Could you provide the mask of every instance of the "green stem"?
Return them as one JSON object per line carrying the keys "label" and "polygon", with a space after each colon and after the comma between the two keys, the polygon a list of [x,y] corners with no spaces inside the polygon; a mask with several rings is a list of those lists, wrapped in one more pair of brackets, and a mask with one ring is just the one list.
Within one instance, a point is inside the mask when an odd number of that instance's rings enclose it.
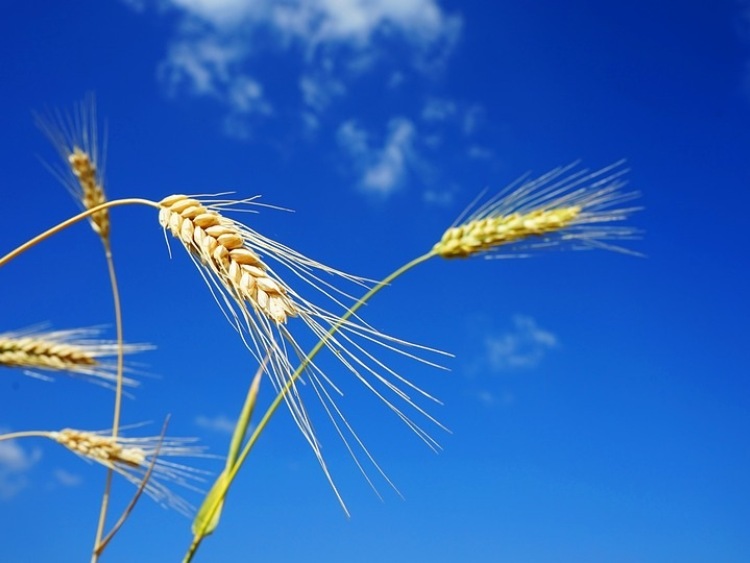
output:
{"label": "green stem", "polygon": [[312,349],[302,361],[268,408],[251,436],[245,445],[236,462],[228,472],[221,474],[224,479],[223,491],[215,496],[214,502],[208,511],[200,527],[195,531],[193,540],[182,562],[189,563],[192,559],[204,538],[207,525],[225,497],[232,482],[261,434],[274,414],[296,382],[315,357],[346,322],[353,315],[378,292],[408,271],[436,255],[433,250],[400,267],[373,287],[349,309],[345,312]]}

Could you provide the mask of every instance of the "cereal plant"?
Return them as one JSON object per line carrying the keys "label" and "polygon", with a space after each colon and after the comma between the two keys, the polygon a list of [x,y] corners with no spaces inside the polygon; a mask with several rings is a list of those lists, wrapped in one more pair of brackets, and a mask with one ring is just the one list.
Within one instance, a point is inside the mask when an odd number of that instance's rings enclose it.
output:
{"label": "cereal plant", "polygon": [[[204,541],[219,525],[222,508],[227,494],[262,433],[283,403],[312,450],[344,513],[348,509],[328,467],[315,426],[306,407],[307,400],[319,400],[334,429],[368,482],[368,465],[393,485],[338,403],[337,380],[353,376],[429,447],[439,449],[430,429],[443,426],[418,399],[433,401],[434,397],[380,359],[379,351],[389,351],[438,368],[448,354],[380,332],[359,313],[362,306],[405,274],[429,260],[446,260],[444,267],[461,267],[461,259],[527,254],[550,247],[611,249],[634,253],[615,245],[638,234],[624,222],[637,208],[629,205],[637,193],[624,191],[626,170],[621,162],[593,172],[574,165],[557,168],[537,178],[524,177],[493,197],[479,198],[452,225],[436,235],[434,245],[378,282],[332,268],[252,229],[252,221],[232,219],[233,213],[261,208],[255,196],[166,194],[159,202],[135,197],[107,199],[104,176],[104,149],[92,99],[85,100],[70,113],[46,112],[37,121],[62,158],[53,170],[83,210],[1,257],[1,267],[11,267],[15,256],[36,250],[47,239],[86,220],[102,243],[110,277],[115,341],[100,340],[95,329],[0,327],[0,364],[44,379],[66,374],[113,389],[112,420],[101,422],[106,431],[68,428],[17,431],[0,436],[0,440],[40,438],[55,442],[81,458],[107,468],[91,561],[98,561],[143,494],[192,518],[193,541],[185,547],[184,561],[193,561]],[[142,226],[117,221],[118,206],[145,206],[154,210],[154,219],[185,249],[238,338],[221,346],[245,346],[249,353],[241,372],[256,373],[239,391],[246,396],[223,463],[211,477],[189,466],[190,457],[208,455],[192,438],[170,437],[166,422],[159,436],[131,436],[136,429],[121,424],[125,387],[133,394],[149,393],[147,385],[125,364],[125,357],[154,347],[149,344],[125,343],[115,263],[110,240]],[[114,508],[109,497],[119,475],[136,486],[130,504]],[[197,510],[175,491],[175,485],[206,494]],[[275,397],[267,405],[259,402],[259,386],[271,384]],[[335,369],[325,368],[315,360],[324,352],[338,360]],[[312,335],[318,342],[308,350],[303,343]]]}

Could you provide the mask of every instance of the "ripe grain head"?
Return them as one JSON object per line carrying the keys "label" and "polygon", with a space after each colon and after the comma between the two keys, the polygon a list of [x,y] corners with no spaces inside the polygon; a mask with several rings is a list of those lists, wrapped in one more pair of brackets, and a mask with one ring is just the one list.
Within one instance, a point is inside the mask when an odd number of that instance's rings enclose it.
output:
{"label": "ripe grain head", "polygon": [[48,437],[84,459],[100,464],[118,473],[135,485],[139,485],[150,467],[154,467],[144,491],[156,501],[187,515],[193,512],[192,505],[171,491],[167,484],[175,484],[191,490],[200,491],[195,485],[201,481],[206,472],[185,465],[163,460],[167,457],[206,457],[203,447],[197,446],[195,438],[163,438],[159,436],[153,437],[131,438],[120,436],[114,438],[106,432],[96,432],[71,429],[70,428],[46,433]]}
{"label": "ripe grain head", "polygon": [[575,165],[557,168],[538,178],[531,180],[519,180],[447,230],[433,248],[435,253],[445,258],[464,258],[486,253],[529,249],[568,243],[575,247],[602,247],[633,253],[613,245],[607,241],[633,239],[638,233],[632,227],[613,226],[612,223],[626,219],[639,208],[621,206],[639,196],[636,192],[622,192],[626,182],[623,177],[627,170],[619,162],[595,172],[584,170],[572,171]]}
{"label": "ripe grain head", "polygon": [[[31,329],[0,334],[0,366],[23,369],[25,373],[44,379],[50,378],[43,374],[56,373],[64,373],[106,386],[110,386],[116,382],[116,365],[114,361],[117,355],[117,343],[95,338],[100,333],[97,328],[50,331]],[[142,344],[125,344],[123,348],[125,354],[130,354],[151,349],[153,346]],[[138,383],[130,378],[125,378],[124,383],[129,386],[134,386]]]}
{"label": "ripe grain head", "polygon": [[[88,210],[107,201],[103,184],[106,150],[104,140],[100,143],[97,122],[95,102],[93,96],[88,96],[68,113],[58,110],[48,111],[42,115],[36,115],[36,123],[53,144],[62,161],[62,166],[50,167],[52,171],[61,181],[84,210]],[[110,230],[109,212],[105,209],[96,212],[89,218],[93,229],[104,241],[108,241]]]}

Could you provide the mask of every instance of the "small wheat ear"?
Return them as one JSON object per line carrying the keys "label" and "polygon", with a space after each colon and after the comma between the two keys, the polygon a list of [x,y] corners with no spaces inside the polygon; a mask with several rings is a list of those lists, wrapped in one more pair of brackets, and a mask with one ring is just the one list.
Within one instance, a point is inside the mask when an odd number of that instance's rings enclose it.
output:
{"label": "small wheat ear", "polygon": [[[35,115],[37,125],[53,144],[62,160],[62,167],[49,167],[54,175],[66,186],[73,197],[86,210],[91,209],[107,201],[104,186],[104,169],[106,153],[106,134],[102,135],[101,143],[97,126],[96,105],[93,95],[88,95],[68,113],[55,110]],[[110,228],[109,212],[106,208],[91,215],[90,222],[92,227],[105,243],[109,240]]]}
{"label": "small wheat ear", "polygon": [[144,474],[152,468],[152,477],[145,486],[145,492],[153,499],[163,505],[168,506],[187,516],[194,512],[194,507],[189,503],[171,491],[164,482],[170,482],[192,490],[201,492],[194,483],[202,481],[206,472],[172,462],[164,461],[163,457],[206,457],[203,447],[193,445],[198,440],[194,438],[178,438],[146,437],[138,438],[114,437],[107,431],[99,432],[85,431],[68,428],[43,434],[84,459],[98,463],[119,474],[137,486],[141,485]]}
{"label": "small wheat ear", "polygon": [[[41,372],[66,372],[72,375],[91,379],[90,381],[111,387],[116,381],[116,365],[106,359],[117,356],[118,350],[117,343],[96,339],[99,331],[94,328],[51,331],[40,331],[32,329],[16,332],[8,332],[0,334],[0,366],[24,369],[27,374],[37,376]],[[125,344],[122,351],[127,354],[148,350],[154,348],[146,344]],[[137,386],[138,382],[130,378],[124,378],[123,383],[129,386]]]}
{"label": "small wheat ear", "polygon": [[639,233],[631,227],[612,226],[612,222],[627,219],[639,207],[620,207],[623,203],[639,197],[637,192],[622,192],[626,182],[623,177],[627,172],[622,161],[594,172],[583,169],[571,173],[576,164],[557,168],[536,179],[516,182],[480,207],[460,223],[447,229],[433,248],[434,253],[445,258],[464,258],[486,253],[499,251],[504,248],[525,249],[551,246],[567,242],[577,247],[604,247],[632,254],[636,253],[610,244],[605,241],[633,239]]}

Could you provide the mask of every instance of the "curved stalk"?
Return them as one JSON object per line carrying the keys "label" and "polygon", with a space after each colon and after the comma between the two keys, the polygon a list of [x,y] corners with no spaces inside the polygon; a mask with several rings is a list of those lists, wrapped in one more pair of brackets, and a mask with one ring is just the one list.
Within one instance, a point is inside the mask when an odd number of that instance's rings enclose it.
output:
{"label": "curved stalk", "polygon": [[87,218],[97,212],[109,208],[120,206],[141,204],[159,209],[162,207],[158,203],[151,200],[140,198],[127,198],[107,202],[95,207],[86,210],[62,222],[47,230],[26,242],[4,256],[0,260],[0,268],[19,255],[59,232]]}
{"label": "curved stalk", "polygon": [[8,433],[0,435],[0,442],[3,441],[29,437],[48,437],[49,433],[48,431],[21,431],[19,432]]}
{"label": "curved stalk", "polygon": [[[114,440],[118,437],[121,415],[124,369],[124,338],[121,303],[113,256],[109,237],[102,239],[108,270],[112,292],[116,327],[117,349],[116,384],[113,413],[112,434]],[[107,471],[100,509],[100,513],[95,536],[94,546],[92,553],[91,563],[97,563],[106,543],[102,540],[106,523],[114,474],[114,470],[110,468]],[[123,523],[119,523],[118,527],[112,530],[108,535],[107,543],[114,533]]]}
{"label": "curved stalk", "polygon": [[339,318],[339,319],[308,353],[268,408],[231,469],[221,475],[222,482],[219,486],[223,489],[220,493],[215,495],[213,504],[208,510],[199,528],[195,531],[193,540],[182,562],[189,563],[193,558],[205,536],[206,529],[213,516],[223,501],[235,477],[261,434],[274,414],[296,382],[315,357],[350,317],[382,289],[411,269],[437,255],[434,250],[412,260],[396,270],[373,287]]}

